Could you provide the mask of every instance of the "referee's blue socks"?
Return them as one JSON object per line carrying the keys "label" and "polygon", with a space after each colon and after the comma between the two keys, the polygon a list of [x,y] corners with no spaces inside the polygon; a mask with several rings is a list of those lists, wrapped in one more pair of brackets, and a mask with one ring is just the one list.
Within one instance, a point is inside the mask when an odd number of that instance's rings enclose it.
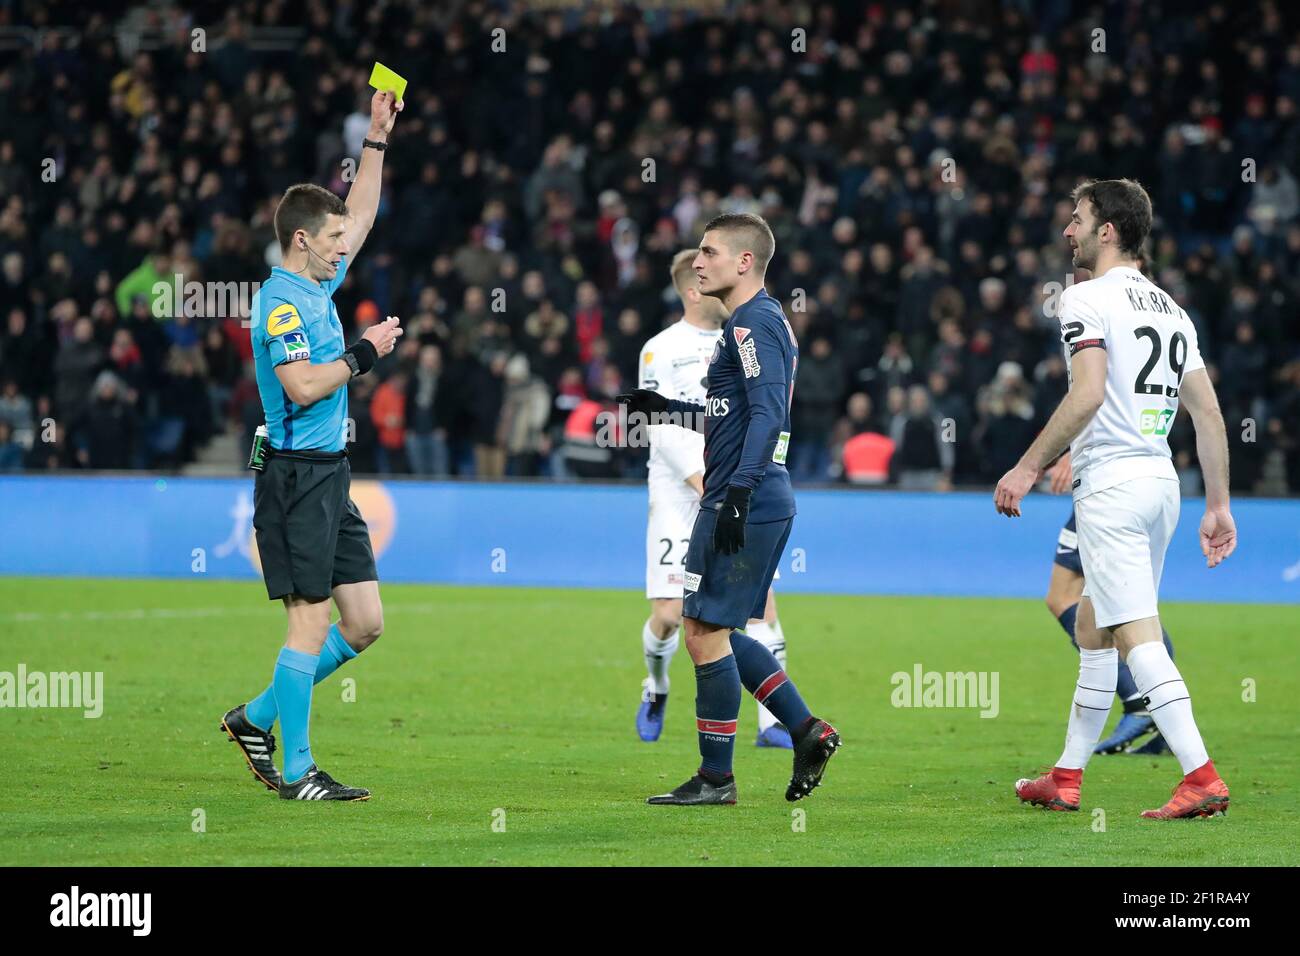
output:
{"label": "referee's blue socks", "polygon": [[741,700],[741,683],[734,656],[728,655],[722,659],[695,667],[697,687],[696,706],[698,741],[701,758],[700,773],[715,784],[720,783],[732,774],[732,764],[736,731]]}
{"label": "referee's blue socks", "polygon": [[[314,682],[319,684],[346,662],[357,656],[358,652],[351,648],[343,637],[336,622],[330,628],[316,667]],[[278,715],[273,683],[246,705],[246,715],[249,721],[259,728],[268,732],[272,729]]]}
{"label": "referee's blue socks", "polygon": [[730,641],[741,681],[746,689],[784,725],[797,741],[811,718],[811,714],[795,686],[772,653],[760,642],[737,630],[731,630]]}
{"label": "referee's blue socks", "polygon": [[283,777],[286,783],[293,783],[302,778],[313,763],[309,741],[309,727],[312,690],[315,682],[314,678],[319,661],[318,656],[286,648],[281,649],[274,672],[272,683],[279,712],[284,746],[284,764]]}

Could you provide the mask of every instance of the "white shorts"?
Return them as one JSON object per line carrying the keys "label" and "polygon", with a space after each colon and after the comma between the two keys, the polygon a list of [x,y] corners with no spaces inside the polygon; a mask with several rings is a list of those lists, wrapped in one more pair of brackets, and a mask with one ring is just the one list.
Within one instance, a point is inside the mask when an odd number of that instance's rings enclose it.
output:
{"label": "white shorts", "polygon": [[1131,479],[1075,500],[1079,552],[1085,577],[1084,595],[1092,598],[1098,627],[1110,627],[1157,615],[1158,593],[1166,551],[1177,525],[1180,509],[1180,489],[1178,481],[1157,477],[1143,477]]}
{"label": "white shorts", "polygon": [[[689,541],[700,506],[700,499],[692,497],[651,496],[650,501],[646,543],[646,595],[648,599],[664,598],[681,600],[684,594],[684,565]],[[774,574],[774,581],[780,578],[779,569]]]}
{"label": "white shorts", "polygon": [[664,598],[679,600],[683,598],[684,566],[690,537],[700,505],[699,497],[651,496],[650,501],[646,541],[646,596],[651,599]]}

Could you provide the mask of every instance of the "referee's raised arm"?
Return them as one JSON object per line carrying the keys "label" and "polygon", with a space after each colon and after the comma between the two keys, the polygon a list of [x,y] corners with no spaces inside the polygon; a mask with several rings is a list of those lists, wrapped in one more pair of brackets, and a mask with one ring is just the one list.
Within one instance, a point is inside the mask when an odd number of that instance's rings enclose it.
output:
{"label": "referee's raised arm", "polygon": [[375,221],[381,193],[383,159],[388,139],[398,114],[404,107],[404,102],[397,100],[393,92],[377,91],[371,98],[371,122],[363,146],[355,180],[350,188],[346,201],[349,214],[345,236],[353,262]]}

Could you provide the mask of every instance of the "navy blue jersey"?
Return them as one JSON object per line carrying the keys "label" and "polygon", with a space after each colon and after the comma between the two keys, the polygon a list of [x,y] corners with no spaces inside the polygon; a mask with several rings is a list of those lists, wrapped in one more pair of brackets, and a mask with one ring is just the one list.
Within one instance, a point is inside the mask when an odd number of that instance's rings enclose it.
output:
{"label": "navy blue jersey", "polygon": [[796,510],[789,475],[785,464],[790,438],[790,406],[798,359],[797,339],[777,300],[762,290],[736,309],[723,328],[723,334],[714,351],[708,368],[705,413],[705,464],[703,508],[713,508],[722,502],[729,484],[752,489],[749,522],[775,521],[793,516]]}

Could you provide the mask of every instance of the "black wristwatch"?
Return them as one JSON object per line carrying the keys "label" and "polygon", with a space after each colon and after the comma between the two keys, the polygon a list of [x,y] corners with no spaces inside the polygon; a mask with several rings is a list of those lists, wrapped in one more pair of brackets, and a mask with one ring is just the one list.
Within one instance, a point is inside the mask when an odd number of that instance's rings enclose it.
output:
{"label": "black wristwatch", "polygon": [[367,138],[363,140],[363,148],[372,148],[382,152],[386,150],[387,146],[387,142],[382,142],[371,140]]}

